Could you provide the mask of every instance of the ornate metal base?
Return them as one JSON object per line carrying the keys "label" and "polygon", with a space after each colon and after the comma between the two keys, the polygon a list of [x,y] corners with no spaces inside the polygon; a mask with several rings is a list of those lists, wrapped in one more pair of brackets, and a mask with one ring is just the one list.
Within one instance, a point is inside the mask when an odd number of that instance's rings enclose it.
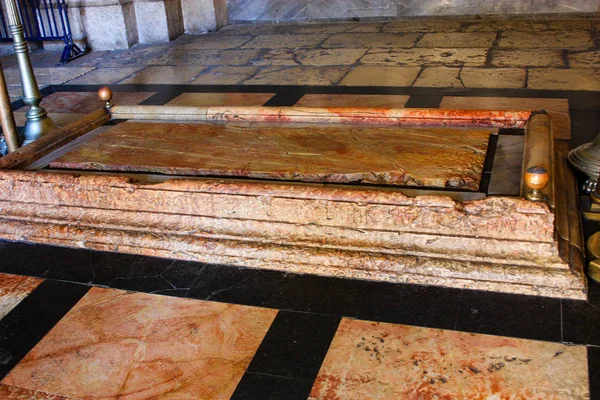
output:
{"label": "ornate metal base", "polygon": [[585,183],[582,189],[585,193],[590,193],[596,189],[596,182],[600,174],[600,135],[598,135],[593,142],[584,144],[571,151],[568,156],[568,159],[572,166],[578,170],[586,174],[588,178]]}

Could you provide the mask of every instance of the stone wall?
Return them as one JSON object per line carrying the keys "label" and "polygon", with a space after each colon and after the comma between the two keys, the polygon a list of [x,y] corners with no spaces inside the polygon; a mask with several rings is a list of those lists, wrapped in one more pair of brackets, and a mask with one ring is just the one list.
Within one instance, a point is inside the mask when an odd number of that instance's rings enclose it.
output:
{"label": "stone wall", "polygon": [[203,33],[215,30],[227,24],[227,17],[225,0],[67,0],[70,20],[73,36],[76,42],[85,44],[95,50],[103,50],[126,49],[137,43],[150,43],[167,42],[176,38],[183,33]]}
{"label": "stone wall", "polygon": [[497,15],[516,14],[584,13],[594,13],[600,11],[600,0],[438,0],[282,0],[227,0],[228,15],[230,21],[277,21],[362,18],[373,17],[385,17],[389,18],[419,16]]}

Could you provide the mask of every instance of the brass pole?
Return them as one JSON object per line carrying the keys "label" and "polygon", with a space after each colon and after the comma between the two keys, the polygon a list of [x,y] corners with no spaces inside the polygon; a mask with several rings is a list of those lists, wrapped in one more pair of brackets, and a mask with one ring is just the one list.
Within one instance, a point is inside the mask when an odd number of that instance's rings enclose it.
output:
{"label": "brass pole", "polygon": [[19,147],[18,136],[10,99],[1,62],[0,64],[0,123],[2,127],[2,130],[9,152],[15,152]]}
{"label": "brass pole", "polygon": [[46,134],[57,127],[54,123],[48,116],[46,111],[40,104],[42,97],[38,87],[29,55],[29,51],[28,44],[25,39],[23,27],[17,7],[16,0],[5,0],[5,5],[7,12],[9,25],[9,29],[13,37],[13,45],[17,59],[21,80],[24,95],[23,100],[30,108],[26,113],[27,120],[24,129],[24,146]]}

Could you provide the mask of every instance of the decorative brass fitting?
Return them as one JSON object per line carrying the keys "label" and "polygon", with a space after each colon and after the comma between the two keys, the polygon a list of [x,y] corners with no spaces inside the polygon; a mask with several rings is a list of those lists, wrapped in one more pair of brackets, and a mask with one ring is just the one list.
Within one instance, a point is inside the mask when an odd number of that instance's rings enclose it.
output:
{"label": "decorative brass fitting", "polygon": [[583,187],[584,193],[590,193],[596,189],[597,183],[597,179],[600,173],[600,133],[592,142],[584,144],[571,151],[568,155],[568,159],[573,167],[587,175],[587,179]]}
{"label": "decorative brass fitting", "polygon": [[526,173],[524,177],[525,181],[525,184],[529,190],[526,192],[525,196],[528,200],[533,201],[545,201],[545,195],[540,191],[545,188],[549,181],[549,175],[546,169],[542,167],[533,166],[527,169]]}
{"label": "decorative brass fitting", "polygon": [[112,102],[113,93],[111,89],[108,87],[103,87],[98,90],[98,95],[100,99],[100,100],[105,101],[104,106],[107,110],[111,108],[114,104]]}

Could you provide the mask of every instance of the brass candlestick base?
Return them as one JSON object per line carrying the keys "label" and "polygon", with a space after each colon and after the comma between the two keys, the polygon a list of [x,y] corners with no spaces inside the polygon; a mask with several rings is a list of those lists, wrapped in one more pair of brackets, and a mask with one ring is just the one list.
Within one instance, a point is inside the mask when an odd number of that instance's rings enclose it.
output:
{"label": "brass candlestick base", "polygon": [[589,262],[587,273],[588,277],[599,283],[600,283],[600,232],[597,232],[590,237],[587,242],[587,248],[589,257],[594,261]]}
{"label": "brass candlestick base", "polygon": [[583,187],[583,191],[586,193],[591,193],[596,189],[597,179],[600,173],[600,133],[592,142],[584,144],[571,151],[568,155],[568,159],[573,167],[587,175],[587,179]]}
{"label": "brass candlestick base", "polygon": [[[35,105],[31,105],[30,109],[26,113],[26,121],[23,132],[24,140],[23,145],[26,145],[40,138],[57,127],[51,118],[47,114],[44,108],[39,107]],[[23,101],[27,104],[31,104],[25,100]]]}

